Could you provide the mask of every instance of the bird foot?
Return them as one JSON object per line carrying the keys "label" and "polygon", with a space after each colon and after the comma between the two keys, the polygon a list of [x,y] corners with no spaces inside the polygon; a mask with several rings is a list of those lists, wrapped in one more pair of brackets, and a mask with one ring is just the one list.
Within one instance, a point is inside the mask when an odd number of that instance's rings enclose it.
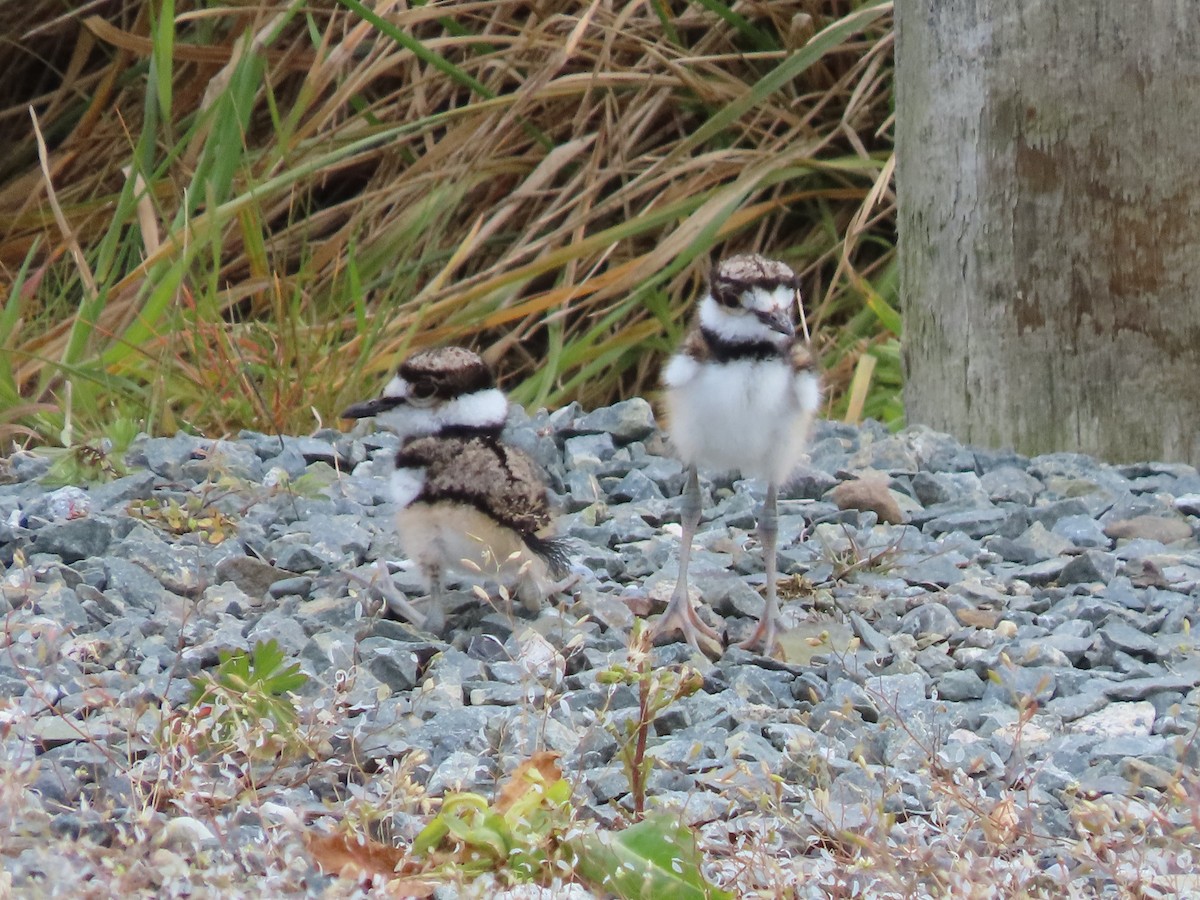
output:
{"label": "bird foot", "polygon": [[779,638],[784,629],[781,618],[778,613],[773,614],[765,613],[760,619],[754,631],[748,638],[736,645],[740,648],[752,652],[761,651],[764,656],[779,658],[783,658],[782,647]]}
{"label": "bird foot", "polygon": [[370,591],[374,590],[383,602],[386,610],[404,619],[418,628],[422,628],[429,617],[416,609],[395,586],[392,580],[385,561],[379,560],[376,567],[379,575],[368,579],[354,573],[345,573],[349,580],[358,584]]}
{"label": "bird foot", "polygon": [[648,636],[652,643],[661,637],[678,631],[695,650],[714,659],[721,655],[723,647],[720,634],[700,618],[686,594],[675,593],[664,612],[650,628]]}
{"label": "bird foot", "polygon": [[576,570],[573,568],[571,572],[558,581],[550,584],[547,588],[547,596],[553,596],[566,593],[570,591],[583,581],[588,574],[591,574],[590,570]]}

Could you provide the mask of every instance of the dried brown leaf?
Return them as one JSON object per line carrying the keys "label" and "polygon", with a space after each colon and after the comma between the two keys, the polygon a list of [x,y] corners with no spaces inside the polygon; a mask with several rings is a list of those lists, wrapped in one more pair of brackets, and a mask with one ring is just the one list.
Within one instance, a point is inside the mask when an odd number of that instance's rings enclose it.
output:
{"label": "dried brown leaf", "polygon": [[537,786],[553,784],[563,778],[559,761],[559,754],[549,751],[539,751],[529,759],[522,762],[502,786],[493,807],[498,814],[503,815],[522,797]]}

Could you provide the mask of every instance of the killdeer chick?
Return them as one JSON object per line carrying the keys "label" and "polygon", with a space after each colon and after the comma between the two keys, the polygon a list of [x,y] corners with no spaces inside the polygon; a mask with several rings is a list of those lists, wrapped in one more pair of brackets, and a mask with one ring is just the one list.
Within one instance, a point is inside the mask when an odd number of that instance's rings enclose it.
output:
{"label": "killdeer chick", "polygon": [[716,265],[710,275],[708,291],[701,300],[691,329],[663,371],[668,433],[687,469],[681,512],[682,533],[678,580],[667,609],[652,629],[652,637],[678,630],[698,650],[701,636],[719,644],[719,635],[698,616],[688,592],[688,566],[691,544],[702,513],[697,467],[720,471],[736,470],[766,482],[766,494],[757,522],[766,575],[765,606],[754,633],[740,646],[774,653],[781,624],[776,588],[777,493],[801,456],[820,400],[819,378],[805,343],[796,337],[794,314],[799,296],[798,278],[787,265],[754,254],[733,256]]}
{"label": "killdeer chick", "polygon": [[[553,521],[542,469],[529,456],[499,439],[509,410],[506,395],[496,387],[489,368],[478,355],[461,347],[419,351],[406,359],[378,398],[351,406],[341,414],[343,418],[373,417],[400,435],[401,444],[390,479],[391,493],[400,507],[396,522],[403,547],[430,585],[431,610],[419,625],[435,629],[442,625],[444,576],[452,572],[472,576],[495,573],[501,583],[516,584],[516,594],[530,611],[536,611],[546,597],[568,587],[566,542],[543,535]],[[405,603],[396,604],[410,619],[416,613]]]}

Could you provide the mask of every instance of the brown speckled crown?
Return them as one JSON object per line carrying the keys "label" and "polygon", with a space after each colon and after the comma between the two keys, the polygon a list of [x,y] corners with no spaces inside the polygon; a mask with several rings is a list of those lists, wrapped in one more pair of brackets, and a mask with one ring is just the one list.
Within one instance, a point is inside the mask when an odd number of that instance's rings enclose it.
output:
{"label": "brown speckled crown", "polygon": [[784,263],[755,254],[741,254],[720,261],[713,267],[710,277],[710,287],[714,298],[726,306],[736,305],[741,294],[751,287],[759,287],[770,290],[780,286],[786,286],[794,290],[799,290],[799,277]]}
{"label": "brown speckled crown", "polygon": [[460,347],[445,347],[420,351],[407,358],[399,367],[398,374],[413,387],[416,396],[431,396],[446,399],[465,395],[492,388],[495,384],[491,371],[483,360],[474,352]]}

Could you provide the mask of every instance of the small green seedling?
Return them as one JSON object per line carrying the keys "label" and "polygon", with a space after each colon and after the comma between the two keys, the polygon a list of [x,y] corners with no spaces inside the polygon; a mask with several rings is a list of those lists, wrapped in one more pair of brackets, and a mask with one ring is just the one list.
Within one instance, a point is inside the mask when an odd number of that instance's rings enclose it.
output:
{"label": "small green seedling", "polygon": [[253,651],[221,651],[216,672],[206,672],[193,678],[192,711],[209,720],[206,736],[210,745],[231,745],[251,756],[272,756],[297,747],[299,715],[290,693],[301,687],[308,679],[299,669],[299,663],[287,664],[286,657],[278,642],[273,639],[255,644]]}
{"label": "small green seedling", "polygon": [[653,763],[646,755],[650,727],[658,716],[678,700],[696,693],[703,686],[703,677],[699,671],[689,666],[654,669],[650,664],[648,635],[643,621],[634,624],[626,660],[598,673],[598,683],[611,685],[626,684],[637,688],[638,694],[638,716],[624,721],[621,728],[610,726],[619,744],[621,760],[630,784],[634,815],[640,819],[644,813],[647,782]]}

